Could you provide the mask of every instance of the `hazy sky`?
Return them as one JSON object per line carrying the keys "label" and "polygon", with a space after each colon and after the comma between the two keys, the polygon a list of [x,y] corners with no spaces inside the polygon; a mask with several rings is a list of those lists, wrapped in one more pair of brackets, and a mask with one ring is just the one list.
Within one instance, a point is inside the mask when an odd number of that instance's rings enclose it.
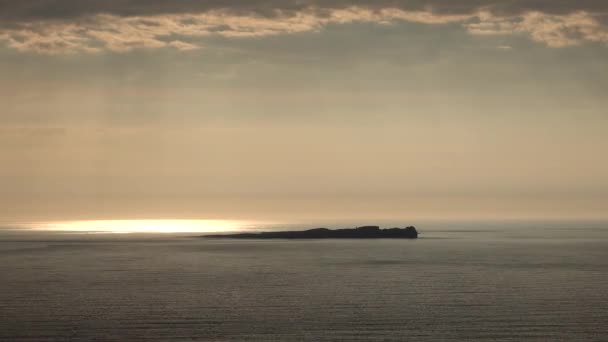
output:
{"label": "hazy sky", "polygon": [[307,0],[240,0],[210,1],[110,0],[0,1],[0,220],[95,218],[252,218],[256,219],[325,218],[495,218],[499,217],[596,218],[608,216],[608,1],[512,0],[313,1]]}

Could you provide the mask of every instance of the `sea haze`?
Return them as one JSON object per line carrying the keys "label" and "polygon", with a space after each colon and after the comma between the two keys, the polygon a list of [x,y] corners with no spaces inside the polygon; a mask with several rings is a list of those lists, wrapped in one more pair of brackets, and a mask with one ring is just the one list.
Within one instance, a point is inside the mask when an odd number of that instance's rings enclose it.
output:
{"label": "sea haze", "polygon": [[[345,340],[482,341],[605,341],[608,336],[608,225],[603,223],[541,222],[437,222],[418,224],[420,238],[416,240],[207,240],[190,233],[142,234],[118,234],[0,229],[0,341],[273,341],[296,340],[319,341]],[[274,225],[272,229],[312,228],[316,225]],[[329,228],[350,227],[334,223]]]}

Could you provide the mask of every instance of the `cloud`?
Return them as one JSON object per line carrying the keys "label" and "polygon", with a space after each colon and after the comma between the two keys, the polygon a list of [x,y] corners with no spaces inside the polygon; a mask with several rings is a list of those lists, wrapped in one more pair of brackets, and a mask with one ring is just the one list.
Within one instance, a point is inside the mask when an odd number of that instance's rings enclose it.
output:
{"label": "cloud", "polygon": [[195,44],[192,44],[177,40],[175,40],[170,42],[167,44],[179,50],[184,51],[196,50],[200,48],[201,47]]}
{"label": "cloud", "polygon": [[547,46],[556,48],[579,45],[586,41],[608,43],[608,27],[600,22],[595,15],[585,12],[580,12],[564,15],[555,15],[538,12],[529,12],[517,17],[498,17],[487,13],[479,15],[480,21],[475,23],[467,23],[465,25],[470,33],[478,35],[490,35],[523,34],[527,35],[534,41],[546,44]]}
{"label": "cloud", "polygon": [[383,0],[325,1],[297,0],[238,0],[210,1],[176,0],[170,2],[137,0],[123,1],[66,0],[52,1],[45,0],[22,2],[0,0],[0,40],[16,50],[52,54],[77,53],[95,53],[103,51],[126,52],[135,49],[154,49],[172,47],[182,51],[197,50],[201,37],[220,36],[231,38],[247,38],[318,31],[329,24],[370,23],[389,25],[401,21],[433,25],[458,24],[474,35],[528,35],[532,40],[555,48],[578,45],[584,42],[608,43],[608,26],[605,19],[608,12],[608,2],[604,1],[508,1],[465,0],[461,1],[435,0],[387,1]]}
{"label": "cloud", "polygon": [[24,1],[0,0],[0,22],[16,22],[52,19],[71,19],[101,14],[120,16],[148,16],[174,14],[189,14],[216,11],[224,11],[239,15],[258,15],[268,17],[280,17],[286,14],[315,9],[320,12],[344,9],[352,7],[364,8],[374,11],[391,8],[407,11],[423,11],[430,10],[439,14],[474,14],[483,10],[502,15],[517,15],[533,11],[551,14],[565,14],[581,11],[593,13],[608,13],[608,3],[604,0],[585,0],[567,1],[545,0],[460,0],[456,1],[452,0],[170,0],[34,0]]}
{"label": "cloud", "polygon": [[[469,16],[459,15],[438,15],[428,12],[408,12],[396,9],[385,9],[377,11],[353,7],[331,11],[320,15],[313,11],[296,12],[279,18],[254,15],[239,15],[224,11],[211,11],[206,13],[124,17],[105,14],[101,14],[79,21],[57,21],[29,22],[21,24],[17,27],[4,29],[0,38],[8,42],[9,46],[21,51],[33,51],[52,54],[58,53],[97,52],[104,50],[123,52],[138,48],[161,48],[171,46],[185,51],[196,49],[198,45],[184,40],[214,35],[233,38],[247,38],[313,31],[317,31],[331,23],[343,24],[357,22],[373,22],[388,24],[396,20],[433,24],[441,24],[465,20]],[[169,39],[175,36],[183,37],[183,40]]]}

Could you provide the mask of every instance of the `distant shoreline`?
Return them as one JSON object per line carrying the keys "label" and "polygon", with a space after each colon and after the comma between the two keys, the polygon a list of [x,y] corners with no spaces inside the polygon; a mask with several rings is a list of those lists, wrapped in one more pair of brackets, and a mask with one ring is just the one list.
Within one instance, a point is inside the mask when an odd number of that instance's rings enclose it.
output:
{"label": "distant shoreline", "polygon": [[221,234],[203,235],[202,238],[212,238],[217,239],[221,238],[238,239],[377,239],[381,238],[400,239],[415,239],[419,236],[415,227],[411,226],[403,228],[394,228],[382,229],[378,226],[364,226],[360,227],[333,230],[325,228],[319,228],[301,231],[287,231],[269,232],[249,233]]}

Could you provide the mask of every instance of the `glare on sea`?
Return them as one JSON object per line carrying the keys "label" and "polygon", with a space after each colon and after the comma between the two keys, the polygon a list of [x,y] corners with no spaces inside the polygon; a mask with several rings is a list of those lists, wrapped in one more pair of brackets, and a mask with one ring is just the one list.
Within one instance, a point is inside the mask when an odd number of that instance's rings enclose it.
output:
{"label": "glare on sea", "polygon": [[178,233],[223,232],[241,231],[254,224],[248,221],[224,220],[171,220],[167,219],[151,220],[89,220],[67,221],[36,222],[26,224],[24,227],[35,230],[77,232],[121,233]]}

